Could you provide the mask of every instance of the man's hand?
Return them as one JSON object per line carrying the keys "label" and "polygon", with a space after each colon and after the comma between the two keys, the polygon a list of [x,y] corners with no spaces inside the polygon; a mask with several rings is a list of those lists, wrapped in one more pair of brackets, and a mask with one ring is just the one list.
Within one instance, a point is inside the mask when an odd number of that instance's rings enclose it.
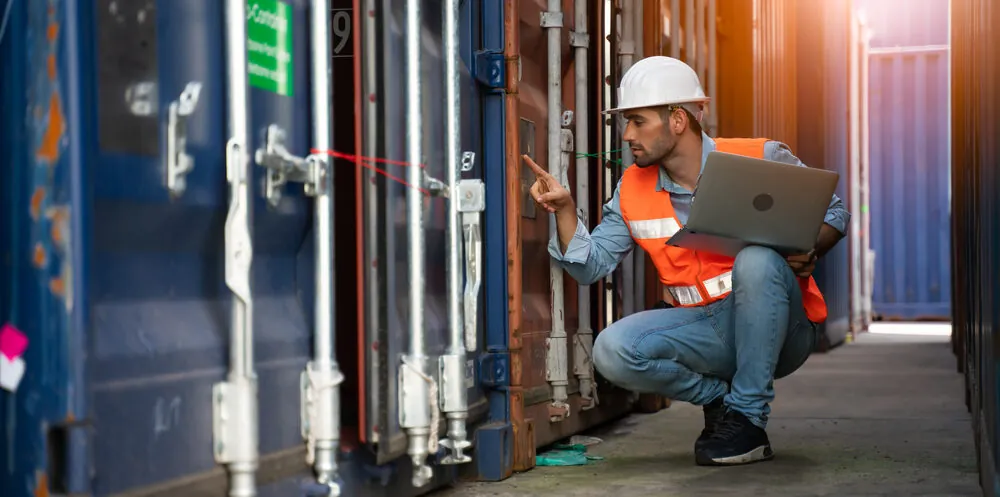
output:
{"label": "man's hand", "polygon": [[804,278],[809,277],[812,273],[814,271],[817,258],[815,249],[808,252],[810,253],[793,256],[788,256],[786,259],[789,265],[797,277]]}
{"label": "man's hand", "polygon": [[575,204],[569,190],[559,183],[557,179],[539,166],[528,155],[522,155],[523,159],[535,173],[536,179],[530,190],[530,194],[537,204],[549,212],[555,214],[556,228],[561,250],[564,254],[573,238],[579,221],[577,217]]}
{"label": "man's hand", "polygon": [[554,213],[566,210],[575,211],[575,205],[573,199],[569,190],[560,184],[557,179],[539,166],[527,155],[522,155],[523,159],[534,172],[536,176],[536,180],[530,189],[530,194],[537,204],[538,204],[549,212]]}

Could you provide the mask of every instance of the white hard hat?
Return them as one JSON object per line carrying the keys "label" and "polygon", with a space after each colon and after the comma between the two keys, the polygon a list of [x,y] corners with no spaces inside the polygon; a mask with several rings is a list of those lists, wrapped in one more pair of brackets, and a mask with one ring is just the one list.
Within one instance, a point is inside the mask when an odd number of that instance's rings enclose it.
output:
{"label": "white hard hat", "polygon": [[629,68],[623,77],[618,90],[618,107],[604,111],[604,113],[612,113],[630,109],[662,106],[671,104],[694,103],[704,103],[710,100],[704,93],[696,73],[689,65],[677,59],[664,56],[653,56],[639,60]]}

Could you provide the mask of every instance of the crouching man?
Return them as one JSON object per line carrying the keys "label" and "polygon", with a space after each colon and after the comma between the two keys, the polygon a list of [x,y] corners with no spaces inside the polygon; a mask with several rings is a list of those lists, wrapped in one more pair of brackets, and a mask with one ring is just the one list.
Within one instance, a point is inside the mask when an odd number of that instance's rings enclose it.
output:
{"label": "crouching man", "polygon": [[783,143],[766,139],[715,139],[704,134],[699,123],[707,98],[694,71],[682,61],[658,55],[638,61],[624,76],[619,91],[620,107],[605,112],[620,114],[627,121],[623,137],[636,161],[626,169],[610,201],[603,208],[603,219],[591,234],[579,220],[570,192],[526,155],[523,159],[538,177],[530,192],[537,203],[556,217],[557,237],[550,241],[549,253],[580,284],[590,284],[611,273],[636,244],[649,253],[673,307],[640,312],[621,319],[597,335],[593,355],[596,369],[608,380],[631,391],[657,394],[703,407],[705,426],[694,446],[696,463],[703,465],[732,465],[772,459],[773,453],[765,430],[774,394],[773,381],[801,368],[817,342],[816,324],[826,320],[827,306],[811,275],[817,261],[845,235],[850,216],[834,194],[813,251],[808,255],[784,258],[771,249],[753,245],[744,249],[734,258],[669,246],[664,243],[686,223],[693,191],[709,152],[716,150],[804,166]]}

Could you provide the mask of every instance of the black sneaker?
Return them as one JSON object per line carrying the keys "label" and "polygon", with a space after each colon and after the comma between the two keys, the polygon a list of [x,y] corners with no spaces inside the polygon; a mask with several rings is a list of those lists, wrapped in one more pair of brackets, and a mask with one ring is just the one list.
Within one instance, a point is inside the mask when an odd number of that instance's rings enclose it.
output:
{"label": "black sneaker", "polygon": [[695,443],[695,451],[698,452],[715,432],[718,426],[723,420],[726,410],[722,397],[710,403],[703,406],[704,420],[705,426]]}
{"label": "black sneaker", "polygon": [[722,421],[717,425],[715,430],[701,446],[696,451],[696,462],[699,465],[720,466],[745,464],[773,459],[774,455],[765,431],[753,424],[742,414],[736,411],[730,410],[725,413]]}

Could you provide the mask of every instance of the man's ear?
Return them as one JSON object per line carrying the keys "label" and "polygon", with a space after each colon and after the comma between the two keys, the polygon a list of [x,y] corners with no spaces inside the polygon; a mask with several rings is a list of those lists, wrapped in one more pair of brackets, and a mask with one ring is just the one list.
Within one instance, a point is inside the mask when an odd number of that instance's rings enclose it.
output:
{"label": "man's ear", "polygon": [[691,128],[690,117],[687,112],[682,109],[680,109],[674,112],[675,126],[674,132],[679,135],[686,129]]}
{"label": "man's ear", "polygon": [[684,121],[681,115],[684,112],[678,112],[676,109],[670,112],[668,121],[671,133],[676,135],[681,133],[683,129],[684,125]]}

